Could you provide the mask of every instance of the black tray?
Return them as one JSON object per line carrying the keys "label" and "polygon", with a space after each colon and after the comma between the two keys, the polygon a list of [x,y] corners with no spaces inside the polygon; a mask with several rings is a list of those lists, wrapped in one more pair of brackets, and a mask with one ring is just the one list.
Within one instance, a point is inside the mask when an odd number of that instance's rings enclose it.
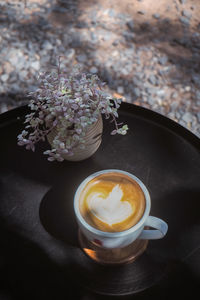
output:
{"label": "black tray", "polygon": [[[124,296],[136,299],[167,299],[175,295],[189,295],[199,288],[200,280],[200,190],[200,144],[199,139],[187,130],[169,119],[149,110],[122,102],[118,121],[127,123],[130,128],[126,136],[113,136],[109,135],[114,126],[108,120],[104,121],[103,141],[97,152],[90,158],[81,162],[48,162],[42,153],[49,144],[43,143],[37,145],[35,153],[26,150],[22,147],[17,146],[17,136],[23,128],[24,115],[29,112],[27,107],[21,107],[0,115],[0,227],[0,299],[76,299],[100,299],[102,293],[104,299],[113,295]],[[77,226],[73,211],[73,195],[80,182],[88,175],[97,171],[112,168],[120,169],[133,173],[142,180],[149,190],[152,198],[152,205],[151,214],[165,220],[169,226],[168,234],[164,239],[149,242],[146,252],[132,264],[114,267],[99,265],[89,259],[79,248],[77,236]]]}

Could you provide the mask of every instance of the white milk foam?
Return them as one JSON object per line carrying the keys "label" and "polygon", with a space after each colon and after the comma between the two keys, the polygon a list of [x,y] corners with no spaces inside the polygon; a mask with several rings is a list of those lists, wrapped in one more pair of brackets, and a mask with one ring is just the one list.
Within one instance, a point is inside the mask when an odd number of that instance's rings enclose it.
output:
{"label": "white milk foam", "polygon": [[133,213],[133,209],[131,205],[128,201],[121,201],[121,200],[123,196],[123,192],[119,185],[116,185],[112,190],[107,197],[108,198],[103,198],[101,193],[92,193],[88,198],[88,205],[91,212],[99,219],[110,226],[114,224],[119,223],[125,220]]}

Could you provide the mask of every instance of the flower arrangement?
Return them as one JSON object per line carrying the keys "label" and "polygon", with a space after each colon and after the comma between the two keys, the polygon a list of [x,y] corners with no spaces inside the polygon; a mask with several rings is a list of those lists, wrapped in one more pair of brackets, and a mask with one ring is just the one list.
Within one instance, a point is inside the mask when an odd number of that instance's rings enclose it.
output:
{"label": "flower arrangement", "polygon": [[116,120],[119,117],[117,111],[120,106],[122,100],[117,98],[113,98],[105,92],[103,88],[105,84],[97,76],[80,72],[79,68],[75,66],[70,76],[61,71],[60,58],[56,70],[40,74],[39,79],[39,88],[35,91],[28,94],[31,98],[29,106],[31,111],[25,118],[25,129],[18,136],[18,145],[24,145],[26,149],[34,151],[36,142],[44,141],[50,132],[56,128],[56,134],[51,148],[43,153],[48,156],[49,161],[63,161],[63,154],[73,155],[73,150],[77,147],[82,149],[85,147],[84,142],[84,138],[87,128],[98,120],[100,114],[104,114],[106,119],[111,117],[115,127],[111,133],[112,135],[117,134],[125,135],[128,129],[127,125],[118,124]]}

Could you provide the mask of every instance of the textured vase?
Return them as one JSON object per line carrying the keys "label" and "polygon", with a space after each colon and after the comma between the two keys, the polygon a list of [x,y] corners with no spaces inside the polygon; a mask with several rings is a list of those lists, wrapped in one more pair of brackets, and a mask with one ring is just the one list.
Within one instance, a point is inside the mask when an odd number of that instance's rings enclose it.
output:
{"label": "textured vase", "polygon": [[[84,142],[85,147],[84,149],[80,149],[78,148],[73,150],[74,154],[74,155],[71,156],[67,154],[63,154],[62,156],[65,160],[72,161],[81,161],[90,157],[96,152],[100,145],[101,144],[103,127],[102,117],[100,114],[98,121],[90,126],[89,126],[87,131],[85,137],[84,136],[85,144]],[[52,145],[54,139],[57,134],[57,132],[56,128],[49,133],[47,137],[49,143]]]}

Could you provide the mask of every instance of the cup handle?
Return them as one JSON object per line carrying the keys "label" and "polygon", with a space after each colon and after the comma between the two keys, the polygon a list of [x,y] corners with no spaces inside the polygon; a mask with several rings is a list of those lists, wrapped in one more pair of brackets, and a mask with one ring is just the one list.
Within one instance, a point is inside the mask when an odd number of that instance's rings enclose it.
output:
{"label": "cup handle", "polygon": [[167,223],[160,219],[156,217],[150,216],[149,215],[144,225],[147,226],[154,228],[156,229],[152,230],[148,230],[148,229],[142,231],[142,232],[138,238],[141,239],[153,240],[154,239],[159,239],[163,238],[166,234],[168,230],[168,226]]}

